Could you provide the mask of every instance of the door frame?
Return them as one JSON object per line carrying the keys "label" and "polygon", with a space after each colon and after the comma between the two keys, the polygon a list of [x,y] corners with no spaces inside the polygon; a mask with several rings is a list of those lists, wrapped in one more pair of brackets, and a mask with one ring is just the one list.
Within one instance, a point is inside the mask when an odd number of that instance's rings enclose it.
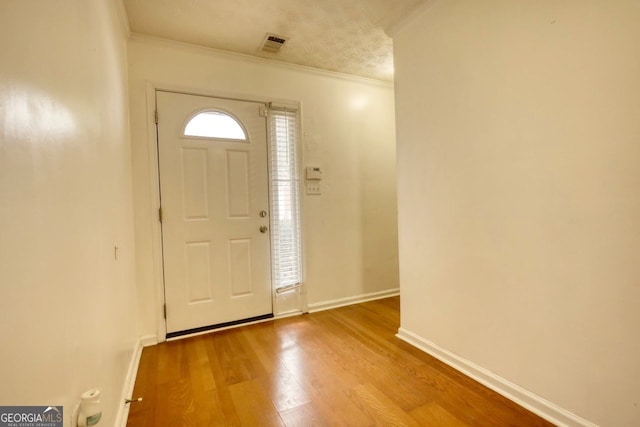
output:
{"label": "door frame", "polygon": [[[152,277],[155,294],[154,305],[154,316],[156,324],[156,337],[141,337],[141,344],[150,345],[167,340],[166,320],[164,316],[165,297],[163,263],[162,230],[158,215],[160,204],[160,190],[159,157],[157,139],[157,129],[155,121],[156,101],[156,91],[163,91],[180,93],[184,94],[262,103],[270,102],[293,105],[298,109],[300,135],[303,135],[301,105],[299,101],[258,96],[171,84],[147,80],[145,84],[146,88],[147,143],[149,175],[151,202],[148,217],[151,225],[153,270]],[[299,289],[300,307],[300,314],[308,311],[305,286]],[[276,296],[272,282],[271,290],[272,294],[273,318],[285,317],[293,315],[289,312],[280,315],[276,311]],[[303,164],[303,145],[301,141],[298,152],[300,168]],[[301,216],[303,216],[304,197],[300,197],[300,204]],[[302,249],[305,254],[305,240],[303,231],[302,236]],[[300,179],[300,194],[303,194],[303,180]],[[306,277],[305,263],[303,262],[303,277]],[[268,179],[271,179],[271,171],[268,164]],[[261,321],[245,323],[241,325],[263,322],[271,319]],[[193,335],[185,335],[176,339],[186,338]],[[268,134],[266,143],[270,143]],[[270,154],[268,148],[268,162]],[[198,334],[211,332],[207,331]],[[215,329],[222,330],[227,328]]]}

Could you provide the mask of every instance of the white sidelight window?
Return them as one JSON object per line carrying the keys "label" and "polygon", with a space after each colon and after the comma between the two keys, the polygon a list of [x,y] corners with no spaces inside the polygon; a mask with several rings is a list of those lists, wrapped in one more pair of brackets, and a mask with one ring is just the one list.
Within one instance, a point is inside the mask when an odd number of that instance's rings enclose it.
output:
{"label": "white sidelight window", "polygon": [[269,111],[270,155],[271,179],[270,185],[271,201],[271,223],[272,269],[273,281],[276,291],[282,291],[299,286],[302,282],[302,260],[300,198],[298,154],[298,112],[294,109],[271,105]]}

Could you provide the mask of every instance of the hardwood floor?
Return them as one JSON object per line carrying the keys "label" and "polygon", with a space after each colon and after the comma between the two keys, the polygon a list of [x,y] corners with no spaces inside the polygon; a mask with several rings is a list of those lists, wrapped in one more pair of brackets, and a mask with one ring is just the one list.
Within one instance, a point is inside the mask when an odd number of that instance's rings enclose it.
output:
{"label": "hardwood floor", "polygon": [[399,298],[395,297],[307,315],[293,317],[162,344],[144,349],[133,396],[143,397],[143,401],[131,404],[128,426],[373,426],[551,426],[547,422],[394,336],[399,326]]}

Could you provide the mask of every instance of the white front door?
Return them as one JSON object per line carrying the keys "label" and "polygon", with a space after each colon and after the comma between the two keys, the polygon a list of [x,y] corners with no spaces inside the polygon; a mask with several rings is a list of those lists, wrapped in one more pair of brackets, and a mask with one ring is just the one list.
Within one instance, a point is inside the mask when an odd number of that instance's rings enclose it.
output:
{"label": "white front door", "polygon": [[265,317],[272,314],[269,224],[266,118],[261,116],[259,103],[157,91],[158,142],[167,333],[175,333],[252,318]]}

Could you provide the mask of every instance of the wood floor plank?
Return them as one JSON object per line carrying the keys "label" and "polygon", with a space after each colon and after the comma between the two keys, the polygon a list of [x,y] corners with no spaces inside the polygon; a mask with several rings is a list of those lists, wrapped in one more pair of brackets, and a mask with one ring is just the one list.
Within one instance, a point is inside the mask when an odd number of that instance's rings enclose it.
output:
{"label": "wood floor plank", "polygon": [[210,363],[209,367],[212,373],[216,387],[218,402],[220,405],[222,415],[229,425],[240,426],[241,424],[238,416],[237,411],[232,399],[227,381],[226,371],[221,365],[221,361],[218,357],[218,353],[216,350],[216,345],[219,341],[214,340],[212,335],[211,338],[205,341],[205,347]]}
{"label": "wood floor plank", "polygon": [[325,384],[328,382],[342,389],[347,389],[364,381],[367,378],[360,372],[347,365],[340,355],[335,352],[328,343],[327,332],[317,328],[317,325],[307,319],[303,324],[295,325],[296,329],[297,345],[300,351],[284,359],[292,372],[296,369],[290,365],[296,363],[304,365],[309,365],[306,375],[312,376],[315,380],[316,384]]}
{"label": "wood floor plank", "polygon": [[551,426],[547,422],[418,349],[395,337],[399,324],[399,297],[393,297],[352,306],[226,330],[144,348],[134,390],[134,397],[143,397],[143,402],[132,403],[127,424],[132,427],[229,426],[315,426],[429,425],[458,427],[493,426]]}
{"label": "wood floor plank", "polygon": [[373,418],[378,426],[413,426],[418,427],[418,423],[399,407],[384,393],[371,384],[363,384],[355,387],[351,390],[351,396],[357,402],[359,407]]}
{"label": "wood floor plank", "polygon": [[240,419],[241,425],[246,426],[282,426],[284,424],[277,410],[273,405],[267,390],[256,380],[250,380],[231,385],[229,389]]}
{"label": "wood floor plank", "polygon": [[263,373],[258,360],[254,353],[250,353],[249,345],[244,343],[241,334],[236,331],[222,331],[218,334],[212,334],[215,355],[224,374],[225,382],[228,385],[246,381],[255,378]]}
{"label": "wood floor plank", "polygon": [[309,398],[304,390],[293,375],[284,364],[280,364],[278,369],[273,371],[272,375],[263,377],[257,380],[271,398],[272,402],[278,411],[282,412],[292,409],[310,402]]}
{"label": "wood floor plank", "polygon": [[468,427],[468,425],[464,423],[450,413],[438,404],[434,402],[431,402],[415,409],[410,412],[411,417],[417,421],[419,425],[430,426],[464,427]]}
{"label": "wood floor plank", "polygon": [[418,386],[421,384],[405,381],[401,377],[400,368],[353,337],[352,331],[346,329],[332,318],[323,319],[322,326],[333,334],[323,334],[323,340],[336,351],[347,366],[356,367],[360,372],[364,382],[370,382],[383,389],[391,389],[395,391],[389,396],[399,406],[406,410],[419,406],[427,402],[431,397],[426,389]]}
{"label": "wood floor plank", "polygon": [[187,357],[189,361],[189,367],[191,387],[191,396],[193,396],[194,412],[194,421],[196,426],[223,426],[228,424],[221,406],[221,400],[219,396],[212,370],[203,339],[198,338],[194,340],[193,345],[187,347]]}
{"label": "wood floor plank", "polygon": [[[254,325],[250,328],[242,328],[241,333],[248,344],[252,349],[258,360],[261,364],[264,371],[270,374],[273,370],[278,368],[280,360],[287,357],[290,352],[297,352],[299,349],[295,341],[288,332],[288,328],[276,328],[274,323],[269,322]],[[284,324],[288,319],[282,319],[280,323]]]}
{"label": "wood floor plank", "polygon": [[287,427],[298,427],[302,426],[309,427],[318,427],[331,425],[329,423],[315,407],[310,403],[306,403],[306,404],[284,411],[280,413],[282,420]]}
{"label": "wood floor plank", "polygon": [[157,399],[158,403],[155,408],[155,419],[167,425],[184,426],[195,426],[194,414],[195,408],[193,401],[193,397],[190,392],[190,381],[187,379],[180,379],[173,382],[166,382],[158,385]]}
{"label": "wood floor plank", "polygon": [[331,426],[347,426],[362,427],[374,425],[374,420],[365,413],[361,411],[345,392],[360,383],[359,379],[351,375],[343,375],[345,367],[334,364],[325,354],[308,353],[304,352],[299,358],[291,358],[283,362],[296,378],[310,398],[318,412],[327,420]]}

